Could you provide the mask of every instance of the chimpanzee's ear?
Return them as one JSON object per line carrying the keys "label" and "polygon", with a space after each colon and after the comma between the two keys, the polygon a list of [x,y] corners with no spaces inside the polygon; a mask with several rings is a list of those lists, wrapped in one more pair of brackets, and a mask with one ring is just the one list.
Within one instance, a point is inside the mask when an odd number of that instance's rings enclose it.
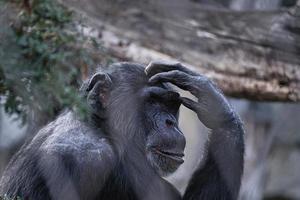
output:
{"label": "chimpanzee's ear", "polygon": [[87,102],[93,113],[98,114],[101,118],[104,110],[107,106],[108,102],[112,85],[112,81],[108,74],[102,72],[98,72],[88,80],[84,82],[80,90],[87,98]]}

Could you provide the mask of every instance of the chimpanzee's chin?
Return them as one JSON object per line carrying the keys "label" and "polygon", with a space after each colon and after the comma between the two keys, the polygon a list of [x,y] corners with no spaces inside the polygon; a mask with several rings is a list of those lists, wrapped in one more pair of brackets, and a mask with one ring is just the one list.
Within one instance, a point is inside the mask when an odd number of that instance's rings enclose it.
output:
{"label": "chimpanzee's chin", "polygon": [[159,175],[164,177],[169,175],[175,172],[183,162],[184,161],[180,161],[172,159],[168,157],[163,156],[152,152],[148,152],[147,157],[152,166],[159,174]]}

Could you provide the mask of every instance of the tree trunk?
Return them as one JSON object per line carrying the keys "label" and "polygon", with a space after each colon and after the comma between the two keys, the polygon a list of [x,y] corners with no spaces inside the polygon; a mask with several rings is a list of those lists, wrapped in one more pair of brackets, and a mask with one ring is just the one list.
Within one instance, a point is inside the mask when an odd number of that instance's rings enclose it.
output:
{"label": "tree trunk", "polygon": [[92,27],[97,27],[98,34],[103,45],[122,60],[132,60],[138,62],[147,63],[151,60],[155,59],[176,60],[180,61],[212,78],[227,95],[257,100],[272,101],[300,101],[300,72],[299,68],[300,60],[300,11],[299,6],[290,10],[241,12],[229,10],[219,10],[206,8],[194,2],[178,0],[151,1],[135,0],[131,1],[87,0],[62,0],[65,4],[75,6],[79,10],[88,13]]}

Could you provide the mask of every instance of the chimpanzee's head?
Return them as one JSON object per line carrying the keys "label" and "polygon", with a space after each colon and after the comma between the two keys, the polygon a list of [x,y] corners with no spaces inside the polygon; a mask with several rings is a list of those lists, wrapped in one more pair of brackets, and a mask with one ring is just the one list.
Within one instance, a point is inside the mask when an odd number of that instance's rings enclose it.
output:
{"label": "chimpanzee's head", "polygon": [[[101,121],[101,128],[106,132],[107,136],[112,138],[118,148],[125,151],[127,147],[132,148],[137,148],[144,152],[147,159],[154,168],[162,175],[166,175],[175,171],[183,162],[184,150],[186,142],[183,133],[179,130],[178,121],[179,108],[181,103],[179,94],[176,92],[167,84],[158,83],[154,85],[148,83],[149,77],[147,77],[144,71],[144,66],[131,63],[117,63],[105,68],[100,68],[98,72],[89,80],[84,84],[82,88],[88,96],[88,102],[95,117]],[[120,155],[125,152],[119,152]],[[121,146],[125,148],[119,148]]]}

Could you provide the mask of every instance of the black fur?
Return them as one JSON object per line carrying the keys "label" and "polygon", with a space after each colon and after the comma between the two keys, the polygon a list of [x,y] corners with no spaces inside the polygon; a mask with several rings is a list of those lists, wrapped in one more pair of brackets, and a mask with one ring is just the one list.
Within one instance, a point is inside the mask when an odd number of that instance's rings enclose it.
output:
{"label": "black fur", "polygon": [[[234,115],[219,127],[219,119],[214,121],[210,118],[203,119],[213,130],[207,158],[203,166],[198,168],[192,178],[183,198],[175,188],[161,177],[176,170],[181,163],[181,158],[185,143],[185,139],[177,127],[178,109],[181,103],[197,112],[200,120],[203,118],[195,108],[194,104],[182,98],[164,82],[150,83],[149,78],[144,71],[144,66],[130,63],[119,63],[106,68],[102,68],[90,79],[84,83],[81,89],[82,94],[86,97],[90,110],[88,120],[81,120],[71,111],[65,111],[55,120],[39,131],[32,141],[24,145],[9,163],[0,183],[0,196],[6,195],[12,198],[19,196],[24,199],[37,200],[57,199],[116,200],[133,200],[137,199],[154,200],[198,199],[211,200],[218,199],[235,200],[238,193],[243,166],[243,131],[238,116]],[[227,113],[228,109],[219,108],[218,112]],[[189,84],[194,85],[193,78]],[[228,117],[224,115],[224,119]]]}

